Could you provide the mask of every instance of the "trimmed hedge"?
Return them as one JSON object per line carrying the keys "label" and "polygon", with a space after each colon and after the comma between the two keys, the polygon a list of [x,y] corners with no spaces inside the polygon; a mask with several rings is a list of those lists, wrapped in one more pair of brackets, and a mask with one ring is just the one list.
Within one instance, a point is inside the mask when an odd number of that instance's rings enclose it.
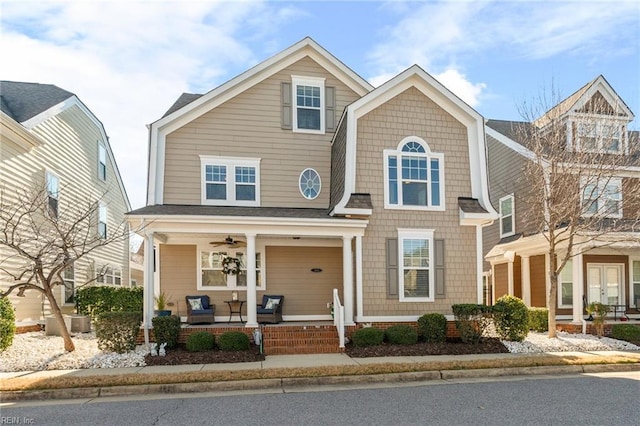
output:
{"label": "trimmed hedge", "polygon": [[137,287],[130,288],[124,287],[102,286],[91,286],[78,289],[75,299],[78,314],[90,316],[94,322],[103,312],[113,312],[117,311],[124,312],[143,312],[143,287]]}
{"label": "trimmed hedge", "polygon": [[15,322],[15,310],[7,296],[0,298],[0,351],[4,351],[12,345],[16,329]]}
{"label": "trimmed hedge", "polygon": [[229,331],[220,335],[218,339],[218,344],[219,348],[223,351],[242,351],[250,349],[250,342],[249,337],[245,334],[241,332],[235,331]]}
{"label": "trimmed hedge", "polygon": [[640,326],[632,324],[613,324],[611,331],[611,337],[615,339],[622,340],[630,342],[640,342]]}
{"label": "trimmed hedge", "polygon": [[421,316],[417,321],[418,333],[423,340],[427,342],[446,342],[447,320],[444,314],[438,313],[428,313]]}
{"label": "trimmed hedge", "polygon": [[479,343],[489,322],[491,307],[485,305],[471,304],[456,304],[451,307],[455,318],[455,323],[463,343],[475,344]]}
{"label": "trimmed hedge", "polygon": [[215,343],[215,339],[214,335],[208,332],[202,331],[189,335],[186,341],[186,349],[191,352],[202,352],[210,350],[214,348]]}
{"label": "trimmed hedge", "polygon": [[358,347],[375,346],[382,344],[384,340],[385,332],[379,328],[371,327],[363,328],[357,330],[353,333],[351,338],[354,346]]}
{"label": "trimmed hedge", "polygon": [[386,341],[392,344],[405,345],[416,344],[418,340],[418,335],[416,330],[410,326],[406,325],[395,325],[390,327],[385,330],[385,337]]}
{"label": "trimmed hedge", "polygon": [[514,296],[506,295],[499,298],[493,307],[493,317],[497,333],[503,340],[522,342],[526,337],[529,330],[529,312],[527,307],[522,300]]}
{"label": "trimmed hedge", "polygon": [[178,340],[181,327],[180,321],[180,317],[176,315],[169,316],[160,316],[152,318],[153,331],[155,340],[157,344],[166,343],[166,348],[171,349],[176,347],[178,343]]}
{"label": "trimmed hedge", "polygon": [[120,353],[124,353],[135,349],[137,336],[139,332],[142,316],[140,312],[105,312],[100,314],[95,324],[98,347],[102,350]]}
{"label": "trimmed hedge", "polygon": [[548,308],[529,308],[529,329],[538,332],[544,332],[548,331]]}

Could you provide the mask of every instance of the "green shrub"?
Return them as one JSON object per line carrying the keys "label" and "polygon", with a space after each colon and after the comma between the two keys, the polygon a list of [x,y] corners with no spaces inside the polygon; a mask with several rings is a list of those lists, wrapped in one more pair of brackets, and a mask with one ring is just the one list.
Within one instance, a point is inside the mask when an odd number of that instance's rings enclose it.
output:
{"label": "green shrub", "polygon": [[416,344],[418,339],[417,331],[413,327],[406,325],[395,325],[390,327],[385,330],[385,338],[388,343],[392,344],[403,345],[407,345]]}
{"label": "green shrub", "polygon": [[506,295],[498,299],[493,307],[493,317],[497,333],[503,340],[522,342],[526,337],[529,330],[529,314],[528,309],[522,300],[514,296]]}
{"label": "green shrub", "polygon": [[15,322],[15,311],[8,297],[0,297],[0,351],[4,351],[12,345],[16,329]]}
{"label": "green shrub", "polygon": [[440,313],[429,313],[421,316],[417,321],[418,331],[419,335],[427,342],[446,342],[447,321],[446,317]]}
{"label": "green shrub", "polygon": [[463,343],[475,344],[479,343],[483,335],[491,317],[491,308],[485,305],[471,304],[456,304],[451,307],[455,318],[455,323],[461,339]]}
{"label": "green shrub", "polygon": [[640,326],[632,324],[613,324],[611,332],[611,337],[615,339],[622,340],[635,343],[640,341]]}
{"label": "green shrub", "polygon": [[96,334],[98,346],[101,350],[122,353],[135,349],[137,336],[139,332],[142,316],[139,312],[103,312],[98,318],[95,324]]}
{"label": "green shrub", "polygon": [[352,335],[352,341],[354,346],[358,347],[375,346],[383,344],[385,334],[383,330],[373,327],[368,327],[356,330]]}
{"label": "green shrub", "polygon": [[228,332],[222,333],[218,339],[218,345],[222,351],[240,351],[249,350],[250,346],[250,342],[249,337],[245,334],[241,332],[235,331],[230,331]]}
{"label": "green shrub", "polygon": [[169,349],[175,348],[178,344],[178,340],[181,327],[180,322],[180,317],[175,315],[168,316],[154,317],[152,319],[153,330],[155,341],[157,344],[166,343],[166,348]]}
{"label": "green shrub", "polygon": [[548,308],[529,308],[529,329],[538,332],[544,332],[548,331]]}
{"label": "green shrub", "polygon": [[90,316],[94,322],[99,315],[105,312],[123,311],[124,312],[143,312],[143,287],[138,287],[130,288],[124,287],[102,286],[92,286],[79,288],[75,297],[77,313]]}
{"label": "green shrub", "polygon": [[197,332],[189,335],[186,341],[186,349],[191,352],[201,352],[210,350],[214,348],[215,340],[214,335],[208,332],[201,331],[203,332]]}

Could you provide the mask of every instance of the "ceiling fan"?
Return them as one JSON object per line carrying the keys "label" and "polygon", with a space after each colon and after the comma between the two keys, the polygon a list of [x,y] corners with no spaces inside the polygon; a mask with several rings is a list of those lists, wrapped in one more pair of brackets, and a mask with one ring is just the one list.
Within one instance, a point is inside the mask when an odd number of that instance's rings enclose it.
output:
{"label": "ceiling fan", "polygon": [[227,236],[224,240],[218,241],[212,241],[209,243],[215,247],[224,246],[230,247],[228,248],[246,247],[246,243],[247,242],[234,240],[231,236]]}

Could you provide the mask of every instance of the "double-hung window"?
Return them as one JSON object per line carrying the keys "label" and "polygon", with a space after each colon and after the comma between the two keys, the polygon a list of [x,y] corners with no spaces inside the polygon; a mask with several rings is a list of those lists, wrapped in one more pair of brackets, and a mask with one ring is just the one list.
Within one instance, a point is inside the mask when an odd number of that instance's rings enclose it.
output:
{"label": "double-hung window", "polygon": [[120,268],[116,268],[109,266],[103,266],[101,269],[96,281],[100,284],[113,285],[122,285],[122,272]]}
{"label": "double-hung window", "polygon": [[48,212],[52,218],[57,219],[58,215],[59,207],[59,178],[51,172],[47,171],[46,174],[46,180],[47,202],[47,208]]}
{"label": "double-hung window", "polygon": [[622,149],[622,145],[623,125],[616,123],[608,123],[596,120],[590,121],[582,121],[577,123],[577,134],[580,150],[584,152],[589,152],[620,153]]}
{"label": "double-hung window", "polygon": [[202,204],[213,205],[260,206],[260,186],[259,159],[205,156],[201,155],[202,179]]}
{"label": "double-hung window", "polygon": [[563,307],[571,307],[573,304],[573,260],[568,260],[561,272],[559,278],[558,306]]}
{"label": "double-hung window", "polygon": [[[246,289],[247,283],[246,252],[242,250],[234,249],[215,250],[207,249],[201,249],[199,252],[200,280],[198,284],[198,290],[225,290],[229,289],[242,288]],[[261,290],[265,290],[264,283],[262,261],[262,255],[261,251],[256,251],[256,287]],[[223,273],[223,263],[226,258],[232,258],[237,260],[239,268],[239,274],[227,274]]]}
{"label": "double-hung window", "polygon": [[398,209],[444,210],[444,154],[431,152],[429,146],[421,139],[417,137],[410,137],[404,139],[395,150],[384,150],[385,173],[385,208]]}
{"label": "double-hung window", "polygon": [[593,216],[597,215],[605,217],[618,218],[622,217],[621,205],[622,199],[622,182],[620,178],[608,178],[595,180],[582,178],[581,182],[582,194],[582,207],[584,216]]}
{"label": "double-hung window", "polygon": [[324,112],[325,104],[325,82],[324,78],[292,76],[293,94],[293,131],[312,133],[325,133],[325,116]]}
{"label": "double-hung window", "polygon": [[98,178],[103,181],[107,180],[106,179],[107,167],[107,154],[105,145],[99,142],[98,147]]}
{"label": "double-hung window", "polygon": [[71,265],[64,269],[62,276],[64,285],[63,286],[63,299],[65,304],[73,304],[75,300],[75,274],[74,267],[75,266]]}
{"label": "double-hung window", "polygon": [[105,239],[107,238],[107,206],[101,203],[99,204],[98,211],[98,234],[100,238]]}
{"label": "double-hung window", "polygon": [[434,251],[434,230],[414,229],[399,229],[398,234],[399,260],[398,258],[399,272],[399,287],[400,301],[417,302],[434,301],[434,274],[432,258]]}
{"label": "double-hung window", "polygon": [[514,198],[513,193],[509,195],[504,197],[499,200],[500,216],[500,236],[503,237],[514,235],[515,231],[514,222]]}

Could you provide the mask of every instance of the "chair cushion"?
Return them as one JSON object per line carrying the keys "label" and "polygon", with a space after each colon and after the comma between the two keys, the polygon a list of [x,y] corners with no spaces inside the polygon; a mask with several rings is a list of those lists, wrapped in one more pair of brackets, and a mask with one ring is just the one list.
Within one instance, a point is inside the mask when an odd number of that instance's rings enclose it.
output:
{"label": "chair cushion", "polygon": [[273,314],[274,310],[273,309],[257,308],[257,314]]}
{"label": "chair cushion", "polygon": [[280,302],[280,298],[269,298],[267,301],[267,302],[264,307],[264,308],[268,310],[275,310]]}
{"label": "chair cushion", "polygon": [[211,309],[206,309],[192,310],[192,315],[208,315],[206,314],[212,315],[213,313],[213,309],[209,308]]}
{"label": "chair cushion", "polygon": [[188,301],[190,305],[191,310],[194,311],[202,310],[204,309],[201,298],[189,298]]}

